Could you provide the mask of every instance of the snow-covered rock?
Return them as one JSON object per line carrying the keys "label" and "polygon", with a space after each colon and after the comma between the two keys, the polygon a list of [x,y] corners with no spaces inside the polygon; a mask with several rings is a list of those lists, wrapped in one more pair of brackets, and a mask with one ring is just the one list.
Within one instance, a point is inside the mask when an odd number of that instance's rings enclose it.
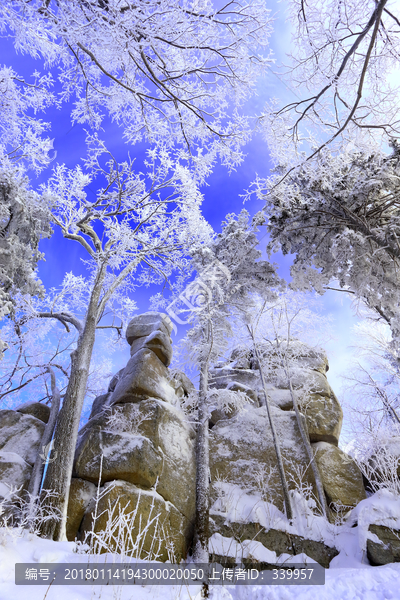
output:
{"label": "snow-covered rock", "polygon": [[36,459],[45,426],[44,422],[29,414],[24,414],[11,410],[0,410],[0,450],[7,452],[12,452],[17,454],[29,464],[33,465]]}
{"label": "snow-covered rock", "polygon": [[188,548],[192,535],[192,525],[171,503],[167,502],[154,490],[143,490],[138,487],[124,481],[116,481],[106,484],[99,491],[99,495],[92,499],[86,511],[80,531],[81,539],[90,541],[90,532],[102,537],[104,551],[119,551],[117,539],[124,540],[124,549],[126,553],[133,553],[140,558],[156,559],[164,561],[174,559],[179,560],[187,555]]}
{"label": "snow-covered rock", "polygon": [[209,385],[210,389],[224,389],[234,382],[245,386],[256,391],[260,388],[260,380],[259,373],[256,371],[248,369],[235,368],[228,365],[226,367],[210,369]]}
{"label": "snow-covered rock", "polygon": [[[127,337],[131,347],[132,356],[127,365],[111,380],[108,393],[96,398],[89,421],[80,431],[74,466],[75,481],[102,485],[101,489],[121,512],[128,498],[131,507],[140,494],[158,504],[162,515],[179,515],[185,522],[185,545],[189,544],[195,516],[195,432],[179,406],[184,397],[196,393],[193,385],[184,373],[168,369],[169,360],[170,328],[161,313],[148,313],[137,317],[130,323]],[[236,527],[256,527],[258,537],[272,552],[292,554],[307,553],[326,566],[335,554],[333,541],[325,545],[320,534],[303,525],[304,515],[312,522],[318,518],[317,493],[314,476],[293,408],[293,398],[283,369],[277,364],[265,372],[266,389],[281,448],[284,467],[296,510],[297,527],[290,529],[283,512],[284,502],[267,408],[259,404],[264,401],[264,389],[252,352],[239,347],[232,353],[229,361],[210,370],[210,389],[215,391],[215,406],[210,404],[210,472],[212,488],[212,514],[216,527],[215,534],[221,534],[221,522]],[[303,346],[290,348],[297,361],[291,364],[291,383],[303,415],[302,419],[311,441],[321,443],[325,451],[318,456],[325,476],[322,480],[329,501],[354,506],[365,497],[358,469],[352,461],[350,467],[346,462],[346,455],[337,449],[342,420],[341,408],[329,385],[325,374],[328,368],[326,355]],[[247,497],[248,515],[240,502],[241,511],[232,506],[227,486],[238,490]],[[90,530],[96,493],[86,511],[80,535]],[[76,536],[83,509],[78,501],[74,524],[69,534],[71,540]],[[174,518],[169,524],[171,535],[182,535],[182,522]],[[139,511],[144,524],[148,516],[148,500]],[[262,507],[274,513],[274,523],[268,521]],[[96,524],[96,532],[108,526],[104,518]],[[284,536],[297,536],[296,549]],[[283,535],[286,541],[280,545],[275,541]],[[236,531],[235,540],[244,540]],[[223,403],[220,390],[227,396]]]}
{"label": "snow-covered rock", "polygon": [[368,498],[360,502],[351,513],[350,518],[350,523],[354,525],[357,524],[358,536],[358,546],[370,559],[373,564],[381,565],[393,562],[400,562],[400,495],[393,490],[382,488]]}
{"label": "snow-covered rock", "polygon": [[239,562],[243,558],[249,558],[254,562],[259,560],[276,565],[278,556],[283,555],[292,562],[296,562],[294,557],[303,553],[323,566],[328,569],[331,561],[339,553],[336,548],[328,546],[322,541],[317,541],[276,529],[268,529],[255,522],[240,523],[224,521],[223,517],[216,515],[212,515],[212,528],[219,532],[214,533],[210,541],[211,549],[215,554],[222,554],[218,549],[216,542],[221,534],[226,540],[231,539],[231,544],[226,544],[226,556],[234,556]]}
{"label": "snow-covered rock", "polygon": [[[101,479],[101,483],[123,480],[142,489],[156,489],[158,494],[166,501],[170,503],[190,522],[194,522],[195,504],[195,431],[186,420],[181,410],[160,400],[150,398],[137,403],[126,403],[112,406],[109,411],[98,414],[88,422],[80,432],[74,466],[74,475],[81,479],[96,483]],[[74,539],[76,532],[69,539]]]}
{"label": "snow-covered rock", "polygon": [[152,350],[146,348],[140,350],[134,354],[128,362],[120,378],[117,383],[110,403],[115,404],[123,402],[138,402],[149,397],[158,398],[173,405],[176,401],[175,387],[171,383],[168,369]]}
{"label": "snow-covered rock", "polygon": [[32,467],[17,454],[13,452],[4,451],[0,451],[0,499],[6,499],[19,490],[19,494],[28,487]]}
{"label": "snow-covered rock", "polygon": [[138,338],[145,337],[156,331],[161,331],[169,336],[171,335],[173,327],[171,320],[165,313],[151,312],[147,312],[136,316],[129,322],[126,331],[126,338],[129,345]]}
{"label": "snow-covered rock", "polygon": [[[270,502],[283,510],[283,496],[271,430],[266,408],[249,406],[231,419],[218,422],[210,431],[210,468],[212,481],[222,481],[238,485],[246,492],[263,491]],[[300,477],[304,485],[309,485],[316,496],[315,481],[298,426],[295,413],[272,408],[275,425],[280,442],[284,466],[290,487],[294,488]]]}
{"label": "snow-covered rock", "polygon": [[170,336],[162,331],[156,330],[151,333],[147,336],[135,339],[132,343],[130,353],[132,356],[141,349],[148,348],[154,352],[164,365],[168,367],[170,365],[172,357],[172,345]]}
{"label": "snow-covered rock", "polygon": [[162,470],[163,457],[150,440],[143,436],[130,433],[110,431],[95,428],[87,430],[81,438],[75,457],[74,468],[74,476],[95,483],[99,482],[101,465],[101,483],[108,482],[117,479],[121,479],[148,489],[154,485]]}
{"label": "snow-covered rock", "polygon": [[68,541],[74,541],[77,533],[79,529],[87,507],[92,498],[95,496],[96,490],[96,486],[88,481],[73,477],[71,480],[68,505],[66,529],[66,533]]}
{"label": "snow-covered rock", "polygon": [[343,411],[334,393],[331,389],[329,397],[313,393],[307,396],[301,404],[301,409],[306,418],[308,432],[311,443],[322,442],[327,442],[336,446],[338,445],[343,419]]}
{"label": "snow-covered rock", "polygon": [[14,409],[18,412],[25,414],[29,414],[44,422],[45,424],[48,422],[50,414],[50,407],[40,402],[27,402]]}
{"label": "snow-covered rock", "polygon": [[367,556],[372,565],[384,565],[395,562],[400,562],[400,530],[395,530],[391,528],[380,525],[370,524],[369,531],[377,538],[377,542],[371,539],[367,539]]}

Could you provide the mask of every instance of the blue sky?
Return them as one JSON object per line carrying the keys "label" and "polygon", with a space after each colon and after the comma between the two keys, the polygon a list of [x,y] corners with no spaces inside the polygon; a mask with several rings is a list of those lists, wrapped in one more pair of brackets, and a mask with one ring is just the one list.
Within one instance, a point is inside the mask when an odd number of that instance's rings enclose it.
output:
{"label": "blue sky", "polygon": [[[261,177],[268,176],[271,165],[265,141],[258,134],[245,149],[246,157],[242,165],[230,174],[224,167],[217,166],[201,190],[204,196],[203,213],[215,230],[219,231],[221,222],[227,213],[240,211],[243,207],[243,200],[240,196],[250,185],[257,173]],[[335,339],[327,341],[325,346],[331,363],[329,379],[334,390],[340,392],[340,374],[347,368],[352,351],[348,347],[351,342],[351,327],[356,321],[350,304],[351,298],[342,293],[329,292],[320,300],[323,314],[331,314],[334,318]],[[30,173],[33,188],[47,178],[56,163],[64,163],[69,167],[74,167],[85,154],[85,134],[81,125],[72,125],[68,109],[60,111],[53,107],[42,118],[51,122],[50,137],[54,139],[54,163],[38,177]],[[64,240],[56,230],[51,239],[42,241],[41,250],[45,253],[46,261],[39,264],[39,275],[46,287],[59,286],[66,272],[72,271],[76,274],[85,274],[85,269],[80,259],[79,245]],[[40,64],[30,57],[17,55],[14,50],[10,39],[0,39],[0,63],[14,68],[18,73],[27,77],[35,69],[40,69]],[[274,74],[270,73],[258,86],[258,96],[251,101],[251,110],[260,111],[265,101],[272,96],[287,96],[288,91]],[[121,141],[121,130],[108,121],[104,135],[110,149],[121,159],[128,150],[140,160],[147,146],[143,144],[130,148]],[[289,34],[282,20],[278,21],[272,41],[272,46],[279,60],[282,56],[289,43]],[[279,271],[282,276],[288,277],[291,258],[277,255],[273,258],[280,266]],[[135,296],[141,312],[148,310],[149,291],[143,288]],[[124,365],[129,357],[129,349],[127,345],[125,350],[114,356],[116,371]],[[253,214],[262,207],[262,203],[255,199],[244,206]],[[265,232],[260,231],[261,249],[265,252],[266,239]]]}

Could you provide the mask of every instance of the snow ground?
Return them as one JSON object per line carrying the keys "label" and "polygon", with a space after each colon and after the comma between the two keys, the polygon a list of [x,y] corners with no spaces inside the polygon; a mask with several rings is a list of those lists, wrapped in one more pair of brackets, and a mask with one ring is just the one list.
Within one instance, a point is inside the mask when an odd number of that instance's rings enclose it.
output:
{"label": "snow ground", "polygon": [[[11,530],[0,529],[0,600],[162,600],[200,600],[200,587],[194,585],[189,587],[173,586],[53,586],[15,586],[14,564],[18,562],[34,563],[61,562],[76,562],[87,563],[88,554],[76,554],[76,545],[72,542],[57,542],[41,539],[32,534],[26,533],[19,537]],[[211,591],[211,599],[218,600],[307,600],[388,600],[399,598],[400,576],[400,563],[377,567],[372,567],[364,563],[365,559],[354,551],[356,544],[352,544],[352,540],[348,538],[348,555],[342,552],[332,563],[330,569],[326,571],[326,582],[324,586],[215,586]],[[111,555],[103,555],[90,560],[97,562],[112,561]],[[353,528],[355,542],[357,538],[357,528]],[[348,562],[349,568],[342,566]]]}
{"label": "snow ground", "polygon": [[[400,529],[400,496],[384,488],[360,503],[343,523],[334,527],[321,518],[314,515],[304,499],[295,497],[295,518],[292,526],[285,522],[286,517],[275,508],[259,501],[257,511],[252,498],[242,492],[240,498],[232,497],[238,490],[233,486],[227,490],[230,499],[229,506],[235,508],[234,516],[236,521],[249,516],[263,524],[264,511],[275,509],[274,524],[284,531],[289,531],[336,546],[340,552],[331,562],[329,570],[325,571],[325,586],[274,586],[246,585],[214,586],[209,597],[214,600],[393,600],[400,598],[400,563],[376,567],[370,566],[366,555],[367,537],[374,539],[374,535],[368,531],[370,523],[383,524],[396,530]],[[200,600],[200,586],[157,586],[47,586],[25,586],[15,585],[15,563],[22,563],[46,563],[109,563],[120,562],[120,557],[107,554],[92,556],[82,551],[82,546],[73,542],[55,542],[40,538],[21,529],[0,528],[0,600]],[[225,538],[219,534],[214,534],[210,540],[210,550],[216,553],[232,556],[250,556],[260,561],[280,564],[286,560],[291,562],[289,555],[278,556],[255,540],[239,544],[232,538]],[[313,562],[310,558],[300,555],[296,562]],[[214,507],[224,510],[225,517],[230,517],[223,504]]]}

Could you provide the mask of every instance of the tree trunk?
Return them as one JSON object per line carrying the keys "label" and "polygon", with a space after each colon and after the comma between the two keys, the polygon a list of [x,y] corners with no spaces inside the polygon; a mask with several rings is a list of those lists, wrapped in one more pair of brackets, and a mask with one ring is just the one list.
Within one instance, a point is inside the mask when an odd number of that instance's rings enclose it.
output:
{"label": "tree trunk", "polygon": [[305,447],[315,479],[320,506],[324,517],[328,519],[329,510],[319,471],[315,459],[307,431],[306,431],[302,417],[303,416],[298,407],[297,399],[293,389],[291,378],[290,376],[286,359],[284,360],[280,347],[279,341],[276,339],[281,363],[288,381],[290,393],[303,443]]}
{"label": "tree trunk", "polygon": [[46,506],[60,512],[61,519],[56,518],[48,521],[43,525],[41,532],[44,536],[60,541],[66,539],[66,526],[68,502],[80,417],[84,401],[95,337],[98,315],[98,306],[105,274],[105,268],[103,264],[98,271],[93,288],[87,312],[83,330],[78,339],[77,347],[71,354],[71,373],[66,393],[57,423],[54,438],[54,459],[48,466],[43,487],[43,490],[51,491],[56,494],[46,501]]}
{"label": "tree trunk", "polygon": [[287,518],[291,522],[293,518],[293,513],[290,498],[288,486],[284,470],[279,441],[277,435],[271,412],[269,398],[262,369],[262,366],[256,343],[252,332],[248,326],[249,332],[252,338],[254,349],[259,366],[260,375],[265,401],[265,406],[266,406],[276,455],[277,459],[278,469],[281,481]]}
{"label": "tree trunk", "polygon": [[194,544],[194,550],[193,554],[195,562],[202,563],[209,563],[209,557],[208,545],[209,539],[209,490],[210,486],[209,477],[209,418],[207,401],[208,383],[208,375],[209,365],[206,361],[201,365],[200,376],[200,383],[198,407],[198,418],[197,431],[196,454],[196,514]]}
{"label": "tree trunk", "polygon": [[[49,419],[45,427],[38,453],[32,472],[29,484],[28,491],[30,495],[30,518],[34,518],[35,514],[35,508],[39,493],[45,465],[45,459],[42,458],[51,441],[59,412],[60,404],[60,392],[56,385],[55,373],[49,365],[48,370],[50,372],[51,378],[52,401]],[[43,453],[41,457],[41,452]]]}

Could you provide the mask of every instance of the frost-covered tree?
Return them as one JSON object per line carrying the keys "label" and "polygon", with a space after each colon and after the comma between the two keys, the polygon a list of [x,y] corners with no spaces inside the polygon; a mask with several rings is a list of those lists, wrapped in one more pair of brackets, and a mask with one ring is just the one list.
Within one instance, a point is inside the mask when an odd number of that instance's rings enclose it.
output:
{"label": "frost-covered tree", "polygon": [[194,246],[191,252],[192,266],[197,274],[196,278],[177,299],[169,310],[170,317],[184,317],[185,322],[192,325],[183,342],[189,349],[190,362],[199,368],[199,387],[196,456],[197,473],[196,478],[196,516],[194,550],[194,557],[197,562],[208,562],[209,492],[209,444],[208,437],[210,410],[209,399],[209,369],[211,364],[219,359],[227,348],[232,331],[230,319],[235,307],[242,306],[248,302],[250,293],[262,290],[271,299],[281,282],[275,271],[275,266],[261,258],[261,253],[258,247],[257,228],[250,224],[248,211],[243,210],[239,215],[229,214],[223,223],[221,232],[205,244]]}
{"label": "frost-covered tree", "polygon": [[[0,400],[2,408],[13,408],[28,400],[48,404],[52,396],[48,373],[49,365],[53,370],[61,396],[65,394],[70,374],[70,355],[76,346],[77,338],[77,331],[71,324],[57,319],[43,318],[39,314],[48,314],[55,310],[59,313],[82,315],[90,297],[90,287],[87,278],[67,273],[59,288],[51,288],[42,298],[19,294],[14,296],[12,310],[8,318],[3,320],[0,335],[7,340],[8,349],[4,354],[0,378]],[[136,303],[128,301],[125,306],[120,303],[114,309],[118,314],[118,319],[108,319],[105,328],[101,323],[96,337],[98,350],[91,362],[85,398],[85,412],[89,410],[90,402],[104,390],[104,382],[112,373],[112,352],[120,346],[120,335],[122,325],[129,317]]]}
{"label": "frost-covered tree", "polygon": [[18,292],[34,295],[43,293],[43,289],[36,275],[37,261],[43,257],[38,248],[40,239],[51,235],[49,206],[40,195],[30,187],[26,172],[30,168],[39,171],[49,163],[52,144],[46,135],[47,124],[36,117],[37,112],[44,110],[52,103],[52,95],[49,89],[52,79],[48,76],[42,77],[35,73],[30,81],[25,81],[10,68],[2,67],[0,71],[0,319],[12,310],[13,295]]}
{"label": "frost-covered tree", "polygon": [[[0,166],[0,319],[11,313],[13,309],[15,294],[20,293],[32,295],[43,295],[44,289],[36,273],[38,261],[44,257],[39,250],[39,244],[40,240],[51,235],[49,204],[30,188],[27,178],[23,173],[23,169],[17,169],[8,161],[4,161]],[[0,361],[8,344],[0,339]],[[8,162],[9,168],[5,168],[4,162]]]}
{"label": "frost-covered tree", "polygon": [[3,168],[0,172],[0,286],[5,298],[11,299],[13,294],[18,291],[24,294],[37,295],[43,293],[43,288],[35,273],[37,263],[43,256],[39,249],[39,241],[45,237],[49,237],[51,230],[49,222],[50,215],[48,206],[44,200],[29,187],[27,180],[16,168],[8,170]]}
{"label": "frost-covered tree", "polygon": [[349,413],[349,427],[352,436],[351,447],[357,457],[365,459],[384,445],[392,437],[400,436],[400,372],[398,351],[393,347],[391,332],[386,323],[375,321],[373,313],[368,313],[362,315],[366,318],[353,327],[356,355],[344,378],[344,388],[345,406]]}
{"label": "frost-covered tree", "polygon": [[14,171],[16,166],[30,168],[39,171],[51,161],[50,153],[53,147],[52,140],[46,136],[50,124],[41,120],[38,115],[43,112],[56,101],[52,89],[52,74],[40,75],[36,70],[29,79],[25,79],[10,67],[3,66],[0,70],[0,161],[1,169]]}
{"label": "frost-covered tree", "polygon": [[400,240],[400,211],[399,196],[400,154],[396,144],[390,156],[383,153],[368,154],[357,152],[334,154],[324,150],[316,159],[317,167],[308,162],[274,187],[283,170],[272,176],[266,184],[271,191],[265,195],[265,219],[271,238],[269,245],[270,251],[282,250],[284,254],[295,253],[291,274],[293,278],[291,286],[302,291],[313,289],[322,294],[333,282],[363,301],[389,324],[397,344],[400,333],[399,290]]}
{"label": "frost-covered tree", "polygon": [[261,386],[263,390],[263,397],[262,406],[266,407],[274,447],[284,500],[284,504],[287,517],[290,523],[293,518],[293,514],[292,505],[281,453],[280,441],[277,435],[274,418],[272,414],[270,400],[267,388],[264,370],[265,370],[261,355],[257,338],[257,330],[260,319],[263,315],[267,302],[264,300],[259,311],[254,304],[245,310],[244,315],[247,330],[251,340],[252,345],[253,355],[257,362],[259,367]]}
{"label": "frost-covered tree", "polygon": [[[73,461],[81,412],[85,395],[97,327],[109,327],[112,311],[135,306],[129,296],[139,284],[166,281],[173,270],[185,267],[184,252],[209,230],[200,213],[201,196],[188,170],[175,163],[168,151],[149,151],[146,175],[134,172],[133,161],[118,164],[105,150],[98,138],[92,142],[90,161],[91,175],[86,174],[78,167],[69,172],[63,165],[56,168],[52,177],[43,189],[43,195],[52,199],[52,220],[65,239],[80,246],[85,252],[88,276],[83,283],[85,288],[71,303],[71,311],[64,308],[65,290],[61,290],[47,308],[36,313],[38,317],[58,320],[62,325],[75,328],[77,335],[76,345],[72,352],[68,382],[54,436],[54,446],[57,456],[48,466],[43,488],[58,495],[51,497],[52,507],[60,510],[63,516],[60,523],[47,522],[43,533],[61,540],[65,534],[66,513]],[[94,199],[85,190],[94,176],[98,177],[100,186]]]}
{"label": "frost-covered tree", "polygon": [[262,54],[268,46],[272,17],[263,0],[231,0],[225,3],[202,0],[144,0],[133,4],[124,0],[91,1],[73,0],[15,0],[0,3],[0,29],[12,36],[17,50],[41,59],[46,69],[59,69],[58,79],[62,89],[58,102],[74,100],[72,115],[73,121],[99,128],[107,114],[122,127],[126,140],[132,144],[144,138],[152,143],[180,144],[187,155],[192,153],[193,165],[201,165],[206,155],[211,162],[218,154],[224,162],[234,165],[240,160],[240,148],[248,138],[251,130],[248,120],[240,111],[240,107],[253,91],[256,79],[272,62]]}
{"label": "frost-covered tree", "polygon": [[319,472],[314,460],[314,456],[303,416],[307,408],[307,399],[313,388],[314,383],[306,380],[299,384],[303,377],[304,361],[320,361],[324,352],[320,347],[321,339],[325,339],[330,325],[330,318],[321,316],[316,310],[315,301],[311,296],[283,289],[272,301],[266,301],[262,295],[254,296],[252,305],[239,311],[234,330],[235,345],[241,341],[243,354],[253,353],[253,360],[260,370],[260,377],[264,394],[264,405],[267,409],[278,465],[288,520],[292,518],[291,500],[280,449],[280,443],[275,429],[274,418],[271,408],[271,393],[267,388],[267,382],[278,387],[284,386],[289,389],[301,437],[315,480],[321,514],[327,517],[329,512]]}
{"label": "frost-covered tree", "polygon": [[[44,200],[51,206],[51,220],[65,238],[80,245],[86,253],[89,276],[86,283],[88,299],[66,310],[61,298],[36,313],[42,318],[57,319],[65,328],[74,327],[77,333],[76,347],[72,353],[69,377],[55,434],[58,457],[47,469],[45,486],[58,494],[57,506],[64,516],[59,527],[47,522],[47,535],[63,536],[74,448],[96,332],[107,311],[129,304],[128,295],[138,283],[149,283],[168,278],[173,268],[184,266],[183,251],[202,236],[207,229],[198,212],[200,197],[194,182],[204,180],[216,158],[233,167],[241,161],[241,147],[250,138],[251,126],[241,107],[254,90],[255,79],[271,62],[262,53],[267,46],[271,23],[270,14],[263,1],[242,2],[238,0],[216,7],[210,0],[145,1],[134,5],[118,0],[103,2],[17,0],[0,4],[0,30],[14,39],[15,48],[38,59],[46,75],[34,74],[34,83],[25,82],[10,69],[2,71],[8,120],[18,126],[17,135],[3,126],[13,145],[2,154],[15,161],[28,161],[33,168],[47,164],[50,142],[43,137],[46,125],[31,114],[56,103],[60,108],[72,101],[72,121],[90,127],[88,173],[77,167],[70,171],[59,165],[42,191]],[[127,142],[131,144],[144,140],[152,144],[145,162],[146,175],[134,172],[130,159],[119,164],[111,158],[106,167],[99,162],[99,155],[105,150],[95,135],[108,116],[119,125]],[[93,201],[87,198],[85,188],[95,176],[106,178]],[[58,83],[54,95],[49,91],[58,68]]]}
{"label": "frost-covered tree", "polygon": [[[390,324],[395,338],[399,336],[398,289],[398,190],[399,82],[397,75],[400,46],[399,23],[394,0],[335,1],[325,0],[309,3],[299,0],[291,0],[287,5],[292,41],[289,59],[280,72],[293,95],[285,102],[269,103],[261,120],[276,169],[272,177],[255,183],[258,193],[266,200],[265,217],[272,240],[269,248],[296,255],[292,270],[293,284],[299,290],[315,289],[320,293],[334,281],[378,312]],[[393,149],[392,155],[384,154],[391,145]]]}
{"label": "frost-covered tree", "polygon": [[289,169],[316,156],[322,148],[330,146],[334,152],[342,149],[350,142],[354,147],[368,151],[373,147],[378,149],[382,141],[386,143],[398,139],[400,129],[398,64],[400,49],[399,20],[396,0],[319,0],[312,2],[301,0],[290,0],[286,5],[287,24],[292,34],[290,53],[278,72],[291,92],[286,101],[269,102],[262,120],[271,150],[279,163],[287,163]]}

